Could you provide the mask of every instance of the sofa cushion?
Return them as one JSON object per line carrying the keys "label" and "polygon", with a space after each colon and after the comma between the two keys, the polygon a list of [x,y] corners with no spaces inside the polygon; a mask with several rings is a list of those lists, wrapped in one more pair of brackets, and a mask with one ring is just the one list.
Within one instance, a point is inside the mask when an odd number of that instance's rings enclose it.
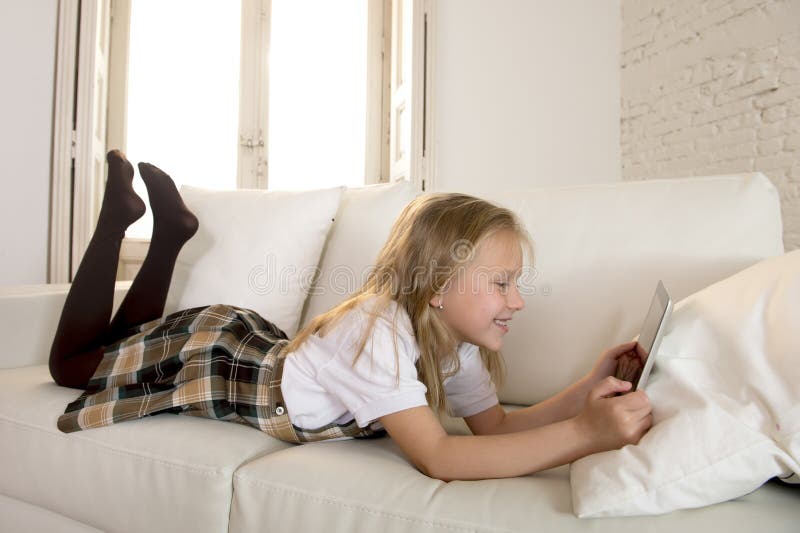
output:
{"label": "sofa cushion", "polygon": [[231,423],[167,414],[71,434],[63,434],[56,429],[56,421],[68,403],[78,397],[79,391],[55,386],[45,365],[0,371],[0,493],[43,508],[104,531],[227,531],[233,473],[241,464],[266,453],[292,446],[272,438],[252,428]]}
{"label": "sofa cushion", "polygon": [[509,371],[507,383],[498,391],[501,402],[531,404],[553,395],[589,371],[602,350],[637,335],[658,279],[662,279],[676,301],[767,257],[783,253],[780,201],[776,190],[766,177],[759,173],[746,175],[630,182],[498,193],[494,199],[518,212],[535,243],[535,268],[526,270],[522,280],[526,308],[515,315],[503,349]]}
{"label": "sofa cushion", "polygon": [[43,508],[32,505],[0,494],[0,531],[9,532],[47,532],[70,533],[102,533],[101,530],[85,525]]}
{"label": "sofa cushion", "polygon": [[[0,359],[0,369],[44,364],[48,362],[48,355],[70,285],[66,284],[43,284],[23,286],[0,286],[0,336],[3,340],[3,350]],[[115,288],[113,308],[115,312],[131,284],[130,280],[115,283]]]}
{"label": "sofa cushion", "polygon": [[316,316],[332,308],[360,288],[390,232],[392,225],[406,204],[416,196],[413,184],[404,180],[388,184],[380,184],[348,189],[344,192],[336,217],[325,244],[320,264],[319,276],[312,288],[306,303],[301,322],[303,326]]}
{"label": "sofa cushion", "polygon": [[247,464],[234,474],[234,495],[230,519],[231,531],[260,531],[268,524],[271,531],[426,532],[552,531],[557,532],[585,531],[623,533],[694,531],[734,531],[753,530],[768,522],[770,532],[795,532],[800,515],[796,492],[785,487],[771,484],[746,497],[707,508],[676,512],[654,521],[652,517],[580,519],[572,514],[568,468],[562,467],[523,477],[493,480],[444,482],[427,477],[411,466],[390,438],[368,441],[343,441],[308,444],[272,453]]}
{"label": "sofa cushion", "polygon": [[340,202],[344,187],[306,191],[279,191],[247,190],[219,191],[183,186],[180,191],[184,201],[199,219],[199,230],[181,251],[178,257],[167,300],[166,313],[202,305],[227,304],[252,309],[277,325],[291,337],[297,330],[303,305],[316,272],[324,244]]}

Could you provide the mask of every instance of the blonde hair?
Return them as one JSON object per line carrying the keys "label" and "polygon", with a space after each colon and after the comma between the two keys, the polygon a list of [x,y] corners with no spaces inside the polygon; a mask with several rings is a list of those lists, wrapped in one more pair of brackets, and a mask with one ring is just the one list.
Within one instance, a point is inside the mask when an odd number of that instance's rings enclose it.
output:
{"label": "blonde hair", "polygon": [[[416,198],[405,207],[392,227],[390,234],[364,284],[357,292],[332,309],[318,316],[296,334],[284,350],[288,353],[294,351],[312,334],[323,336],[346,314],[367,299],[377,297],[353,360],[353,366],[363,351],[378,317],[382,316],[393,300],[408,313],[420,352],[416,365],[419,379],[427,388],[427,402],[435,411],[446,409],[446,396],[443,383],[445,378],[457,373],[460,367],[457,351],[458,340],[436,310],[428,304],[435,294],[441,294],[459,271],[473,259],[477,248],[489,237],[500,231],[510,231],[533,257],[530,237],[513,212],[472,196],[456,193],[429,193]],[[504,379],[504,363],[499,352],[480,347],[481,359],[498,388]],[[396,366],[399,370],[397,346],[397,314],[394,315],[393,324]]]}

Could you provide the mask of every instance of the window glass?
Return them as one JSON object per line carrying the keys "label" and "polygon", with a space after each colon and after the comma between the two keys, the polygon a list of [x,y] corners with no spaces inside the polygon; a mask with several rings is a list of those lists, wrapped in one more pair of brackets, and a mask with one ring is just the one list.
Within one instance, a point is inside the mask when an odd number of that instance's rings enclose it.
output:
{"label": "window glass", "polygon": [[[220,189],[236,189],[238,135],[241,2],[228,0],[134,0],[131,5],[127,118],[127,155],[134,164],[141,161],[152,163],[171,175],[178,186],[185,184]],[[146,215],[128,229],[127,237],[150,238],[152,221],[149,211]],[[147,195],[143,183],[137,177],[134,181],[137,193],[147,202]]]}
{"label": "window glass", "polygon": [[268,152],[269,156],[268,189],[304,189],[328,187],[339,185],[363,186],[365,171],[367,63],[367,0],[272,0],[270,48]]}

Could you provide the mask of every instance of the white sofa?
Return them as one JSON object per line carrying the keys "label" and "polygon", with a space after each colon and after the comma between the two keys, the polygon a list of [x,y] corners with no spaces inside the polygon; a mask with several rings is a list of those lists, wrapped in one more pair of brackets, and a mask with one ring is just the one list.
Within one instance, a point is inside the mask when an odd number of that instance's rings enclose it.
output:
{"label": "white sofa", "polygon": [[[68,286],[0,287],[0,329],[4,341],[0,358],[0,531],[383,531],[606,531],[614,533],[652,531],[797,531],[800,520],[800,491],[773,481],[737,500],[665,515],[624,518],[577,519],[572,510],[568,466],[513,479],[445,483],[419,473],[390,439],[327,442],[297,446],[277,441],[250,427],[174,415],[162,415],[72,434],[61,434],[55,420],[79,392],[54,385],[46,369],[49,346]],[[585,373],[603,348],[635,336],[656,280],[663,279],[677,300],[767,257],[783,253],[779,201],[775,189],[763,175],[749,175],[623,183],[523,191],[506,191],[491,198],[519,211],[536,244],[536,270],[529,280],[526,309],[516,316],[504,350],[509,376],[499,395],[507,409],[541,400]],[[358,271],[374,256],[400,206],[414,195],[407,185],[367,187],[367,195],[344,196],[320,263],[326,270],[344,261]],[[301,323],[342,297],[329,292],[308,297]],[[462,421],[442,417],[450,433],[469,433]],[[117,302],[129,284],[118,283]]]}

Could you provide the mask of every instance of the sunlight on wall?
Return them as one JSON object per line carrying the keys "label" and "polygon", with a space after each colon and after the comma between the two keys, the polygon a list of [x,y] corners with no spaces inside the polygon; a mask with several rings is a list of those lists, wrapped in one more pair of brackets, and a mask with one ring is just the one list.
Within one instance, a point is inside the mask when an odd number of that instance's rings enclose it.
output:
{"label": "sunlight on wall", "polygon": [[[169,174],[179,187],[183,184],[220,189],[236,188],[238,128],[241,3],[224,0],[135,0],[131,5],[128,107],[127,154],[134,165],[141,161],[154,164]],[[125,232],[128,237],[150,238],[152,222],[149,210],[147,214]],[[136,192],[147,202],[145,186],[138,177],[134,181]]]}

